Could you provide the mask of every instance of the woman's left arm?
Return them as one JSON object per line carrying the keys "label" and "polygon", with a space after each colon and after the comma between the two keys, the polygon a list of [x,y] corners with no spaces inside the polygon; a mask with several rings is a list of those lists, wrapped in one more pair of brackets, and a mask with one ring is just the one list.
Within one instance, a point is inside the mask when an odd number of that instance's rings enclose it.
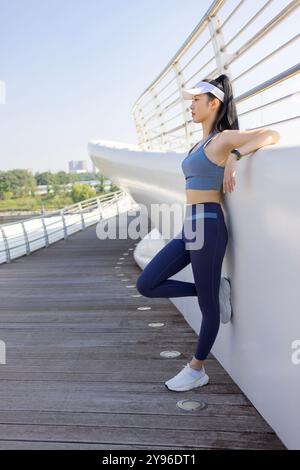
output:
{"label": "woman's left arm", "polygon": [[227,148],[229,152],[233,149],[238,149],[243,156],[255,151],[256,150],[267,145],[276,144],[280,138],[280,134],[275,130],[270,129],[266,128],[257,129],[248,131],[236,130],[226,130],[222,131],[221,136],[222,134],[223,145]]}
{"label": "woman's left arm", "polygon": [[275,130],[264,128],[248,131],[234,130],[225,130],[221,132],[223,148],[228,151],[229,155],[226,162],[224,174],[223,187],[223,193],[227,191],[232,192],[234,188],[235,182],[236,169],[238,163],[235,154],[230,153],[232,149],[237,149],[243,157],[257,150],[258,149],[267,145],[276,144],[280,138],[280,134]]}

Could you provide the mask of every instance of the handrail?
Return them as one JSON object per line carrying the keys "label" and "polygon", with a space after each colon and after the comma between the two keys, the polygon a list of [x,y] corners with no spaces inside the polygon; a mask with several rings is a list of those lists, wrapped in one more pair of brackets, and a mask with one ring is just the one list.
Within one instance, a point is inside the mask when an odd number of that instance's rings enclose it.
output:
{"label": "handrail", "polygon": [[[299,81],[300,63],[296,61],[298,55],[300,35],[296,24],[295,32],[291,24],[287,30],[290,37],[281,37],[279,28],[295,14],[300,5],[300,0],[292,0],[283,8],[278,7],[274,0],[267,0],[265,4],[255,10],[253,3],[248,0],[242,0],[234,7],[226,0],[214,0],[190,35],[158,76],[146,89],[135,102],[131,112],[136,127],[138,143],[141,150],[173,150],[184,151],[194,143],[194,135],[200,131],[191,118],[189,108],[182,96],[182,88],[191,87],[199,80],[205,78],[213,78],[218,74],[225,73],[230,77],[234,90],[234,94],[239,120],[245,129],[254,129],[258,127],[282,124],[300,119],[299,107],[290,105],[290,100],[299,96]],[[285,109],[284,116],[276,121],[271,118],[254,127],[258,120],[253,113],[272,107],[272,116],[279,115],[279,106]],[[276,91],[283,81],[287,89],[282,96],[270,99],[262,105],[255,100],[256,95],[262,96],[272,88]],[[278,59],[284,71],[272,76],[268,75],[269,66],[264,78],[261,69],[266,63],[278,65]],[[243,40],[243,35],[247,34],[250,26],[254,26],[259,21],[260,26]],[[253,48],[259,44],[261,46],[256,55],[256,60],[252,60]],[[269,35],[279,31],[277,41],[270,42]],[[252,81],[254,72],[264,79]],[[231,23],[235,20],[240,25],[238,29]],[[250,11],[245,14],[246,7]],[[229,31],[232,37],[227,37]],[[288,57],[290,61],[283,61]]]}
{"label": "handrail", "polygon": [[[116,195],[123,195],[125,191],[120,190],[114,191],[103,195],[90,198],[86,199],[83,201],[65,206],[63,209],[61,209],[39,214],[30,218],[24,219],[27,221],[31,221],[35,219],[40,219],[41,216],[45,217],[57,215],[61,214],[61,210],[65,213],[71,209],[74,209],[76,213],[84,203],[88,205],[86,206],[90,206],[94,204],[98,201],[102,203],[104,201],[108,200],[115,199]],[[13,223],[9,222],[7,223],[1,224],[1,227],[10,226],[20,222]]]}
{"label": "handrail", "polygon": [[100,196],[93,197],[77,203],[66,206],[62,209],[53,211],[16,222],[3,224],[0,225],[0,263],[9,263],[13,259],[24,255],[28,255],[37,249],[49,246],[50,244],[63,238],[68,239],[69,235],[78,231],[84,230],[89,226],[97,223],[100,219],[104,219],[120,213],[122,208],[127,211],[137,206],[129,194],[123,190],[119,190]]}

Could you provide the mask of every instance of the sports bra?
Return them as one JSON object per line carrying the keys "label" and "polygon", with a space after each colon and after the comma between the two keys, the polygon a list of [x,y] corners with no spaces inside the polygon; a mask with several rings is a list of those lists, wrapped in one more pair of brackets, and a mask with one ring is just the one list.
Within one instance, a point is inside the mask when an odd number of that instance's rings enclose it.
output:
{"label": "sports bra", "polygon": [[222,185],[225,167],[223,167],[211,161],[206,155],[203,149],[208,142],[219,132],[215,130],[203,143],[195,152],[191,153],[193,149],[198,145],[196,143],[190,150],[186,158],[181,162],[181,167],[186,179],[186,189],[197,189],[208,190],[212,189],[216,190],[220,190]]}

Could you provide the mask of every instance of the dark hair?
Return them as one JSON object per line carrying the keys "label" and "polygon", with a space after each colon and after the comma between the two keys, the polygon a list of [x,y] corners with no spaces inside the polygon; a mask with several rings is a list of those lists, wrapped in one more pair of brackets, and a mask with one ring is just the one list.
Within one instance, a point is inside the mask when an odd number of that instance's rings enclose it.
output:
{"label": "dark hair", "polygon": [[[233,95],[232,85],[229,78],[226,74],[222,74],[215,79],[210,80],[205,78],[203,81],[208,82],[212,84],[220,89],[224,92],[224,102],[221,102],[219,109],[218,115],[212,127],[211,132],[215,130],[220,132],[226,129],[239,129],[239,125],[236,107]],[[216,98],[216,96],[209,92],[207,92],[208,98],[210,101]]]}

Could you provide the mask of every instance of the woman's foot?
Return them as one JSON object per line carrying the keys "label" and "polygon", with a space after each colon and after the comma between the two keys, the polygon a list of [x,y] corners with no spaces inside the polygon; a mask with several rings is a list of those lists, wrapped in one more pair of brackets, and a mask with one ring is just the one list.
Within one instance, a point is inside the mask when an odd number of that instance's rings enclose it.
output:
{"label": "woman's foot", "polygon": [[196,371],[190,367],[188,362],[177,375],[165,382],[165,386],[170,390],[177,391],[187,391],[192,389],[198,387],[205,385],[209,382],[209,376],[205,372],[204,366],[203,365],[201,371]]}
{"label": "woman's foot", "polygon": [[231,286],[229,278],[225,277],[221,278],[219,294],[220,312],[220,319],[222,323],[226,323],[229,322],[232,316],[231,292]]}

